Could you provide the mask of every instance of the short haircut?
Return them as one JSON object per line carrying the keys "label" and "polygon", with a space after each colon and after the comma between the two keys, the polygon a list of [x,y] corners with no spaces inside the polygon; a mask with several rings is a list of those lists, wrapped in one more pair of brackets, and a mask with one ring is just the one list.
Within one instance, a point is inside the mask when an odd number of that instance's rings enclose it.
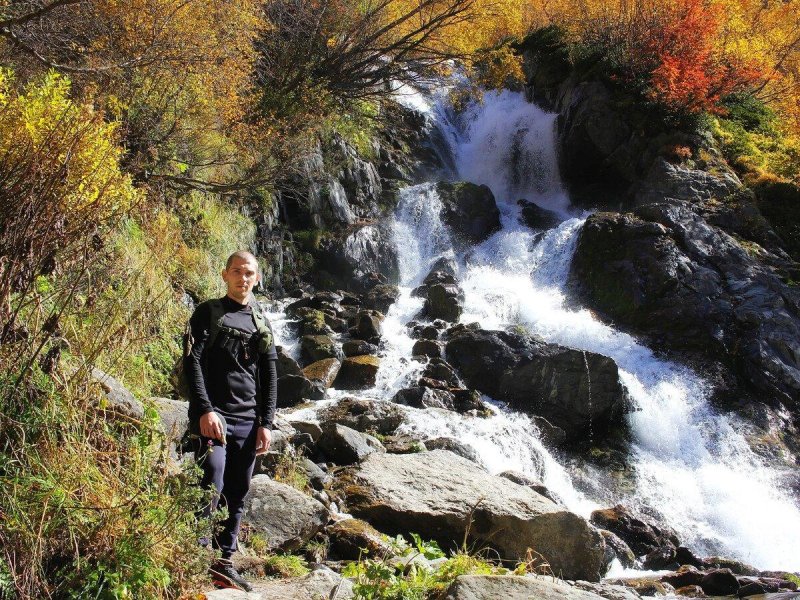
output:
{"label": "short haircut", "polygon": [[226,270],[229,269],[232,263],[235,258],[239,258],[247,261],[251,261],[258,265],[258,261],[254,255],[248,251],[241,250],[235,252],[228,257],[225,268]]}

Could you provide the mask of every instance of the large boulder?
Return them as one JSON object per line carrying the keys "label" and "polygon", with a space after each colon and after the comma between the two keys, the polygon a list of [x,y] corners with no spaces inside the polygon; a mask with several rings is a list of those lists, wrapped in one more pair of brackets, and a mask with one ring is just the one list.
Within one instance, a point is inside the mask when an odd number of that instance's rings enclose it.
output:
{"label": "large boulder", "polygon": [[685,203],[666,202],[638,207],[633,213],[599,213],[589,217],[581,230],[571,268],[571,286],[585,303],[619,325],[649,338],[654,344],[691,355],[726,367],[715,383],[722,398],[738,399],[744,390],[754,391],[764,400],[778,400],[795,407],[800,394],[800,292],[784,283],[772,270],[759,262],[740,242],[706,221],[693,206]]}
{"label": "large boulder", "polygon": [[524,576],[462,575],[455,580],[447,590],[445,600],[595,600],[600,600],[604,597],[589,591],[578,589],[565,582],[551,578]]}
{"label": "large boulder", "polygon": [[400,295],[400,291],[397,286],[389,284],[380,284],[375,286],[367,292],[363,298],[363,306],[367,308],[375,310],[385,314]]}
{"label": "large boulder", "polygon": [[252,478],[250,490],[246,498],[243,521],[249,525],[250,529],[263,535],[269,548],[274,550],[291,551],[299,549],[327,524],[329,515],[325,506],[290,486],[274,481],[266,475],[256,475]]}
{"label": "large boulder", "polygon": [[440,319],[450,322],[458,322],[463,311],[464,295],[462,290],[457,284],[449,283],[437,283],[426,288],[426,300],[424,306],[424,315],[431,319]]}
{"label": "large boulder", "polygon": [[352,390],[365,389],[375,386],[376,377],[380,364],[380,360],[377,356],[369,355],[358,355],[360,356],[347,357],[343,360],[341,368],[334,384],[335,389]]}
{"label": "large boulder", "polygon": [[385,452],[384,447],[375,437],[335,423],[328,423],[323,427],[322,434],[317,443],[318,448],[323,451],[328,458],[337,465],[348,465],[359,462],[374,452]]}
{"label": "large boulder", "polygon": [[324,359],[341,357],[341,352],[332,338],[327,335],[304,335],[301,339],[301,348],[303,358],[310,364]]}
{"label": "large boulder", "polygon": [[503,559],[522,560],[530,548],[540,553],[556,572],[566,578],[598,581],[608,568],[605,543],[601,534],[584,519],[565,510],[529,488],[489,474],[470,461],[445,450],[435,450],[416,454],[371,454],[340,480],[348,511],[390,534],[421,532],[450,548],[460,545],[467,531],[472,542],[493,547]]}
{"label": "large boulder", "polygon": [[661,526],[652,519],[635,514],[623,505],[617,505],[610,508],[593,511],[590,519],[592,523],[615,534],[620,538],[639,556],[650,554],[651,552],[665,548],[669,548],[675,551],[681,545],[677,536],[671,529]]}
{"label": "large boulder", "polygon": [[404,414],[401,408],[391,402],[347,397],[317,413],[320,423],[338,423],[362,432],[373,432],[383,435],[393,434],[404,421]]}
{"label": "large boulder", "polygon": [[627,391],[621,382],[616,364],[611,358],[598,354],[547,343],[536,337],[509,332],[454,327],[446,346],[446,358],[456,369],[466,384],[498,400],[506,401],[516,408],[545,418],[554,425],[564,430],[568,438],[574,440],[582,437],[590,431],[601,434],[622,421],[622,415],[631,407]]}
{"label": "large boulder", "polygon": [[464,246],[470,246],[481,242],[494,232],[500,229],[500,213],[491,190],[485,185],[478,185],[467,182],[439,182],[436,186],[438,194],[442,201],[442,219],[450,228],[453,233],[457,243]]}
{"label": "large boulder", "polygon": [[390,228],[386,225],[372,223],[352,226],[341,235],[324,238],[321,242],[318,254],[320,267],[329,273],[340,287],[361,291],[365,289],[367,282],[371,280],[370,274],[378,273],[387,278],[390,283],[399,279],[399,263]]}
{"label": "large boulder", "polygon": [[93,366],[91,373],[91,377],[101,388],[104,401],[104,408],[111,412],[117,413],[123,416],[138,419],[142,419],[144,415],[144,406],[119,380],[98,368]]}
{"label": "large boulder", "polygon": [[311,381],[303,375],[294,375],[288,374],[278,378],[277,387],[278,392],[277,397],[277,407],[284,408],[295,406],[315,396],[317,389]]}
{"label": "large boulder", "polygon": [[331,387],[337,376],[341,367],[341,362],[335,358],[328,358],[312,363],[303,369],[303,374],[312,384],[316,384],[322,388],[324,396],[324,391]]}
{"label": "large boulder", "polygon": [[330,551],[336,558],[346,560],[359,560],[365,557],[376,558],[387,558],[393,556],[392,548],[385,536],[368,523],[359,519],[352,518],[339,521],[325,529],[330,541]]}

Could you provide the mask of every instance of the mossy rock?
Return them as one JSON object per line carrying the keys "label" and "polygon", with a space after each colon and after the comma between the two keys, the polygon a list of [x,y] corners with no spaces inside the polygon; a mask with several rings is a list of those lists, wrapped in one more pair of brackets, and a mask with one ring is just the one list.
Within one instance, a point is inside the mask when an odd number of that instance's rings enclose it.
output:
{"label": "mossy rock", "polygon": [[345,358],[334,385],[335,389],[343,389],[350,390],[365,389],[375,385],[376,377],[380,364],[380,358],[373,355],[359,355]]}

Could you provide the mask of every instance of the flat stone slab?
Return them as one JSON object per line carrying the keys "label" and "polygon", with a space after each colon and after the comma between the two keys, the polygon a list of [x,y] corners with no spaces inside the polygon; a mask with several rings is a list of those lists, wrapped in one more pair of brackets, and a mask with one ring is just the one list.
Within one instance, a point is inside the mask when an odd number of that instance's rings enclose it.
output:
{"label": "flat stone slab", "polygon": [[460,576],[451,585],[447,592],[446,600],[600,600],[604,598],[594,593],[575,588],[566,583],[555,579],[525,576]]}

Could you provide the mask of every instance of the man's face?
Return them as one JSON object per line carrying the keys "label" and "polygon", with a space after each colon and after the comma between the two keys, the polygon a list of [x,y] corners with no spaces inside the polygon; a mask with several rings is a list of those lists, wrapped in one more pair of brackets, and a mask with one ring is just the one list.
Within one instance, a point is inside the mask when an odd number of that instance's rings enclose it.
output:
{"label": "man's face", "polygon": [[227,295],[233,299],[243,303],[247,301],[253,288],[260,280],[260,276],[258,272],[258,265],[251,259],[243,259],[235,256],[229,268],[222,270],[222,277],[227,286]]}

